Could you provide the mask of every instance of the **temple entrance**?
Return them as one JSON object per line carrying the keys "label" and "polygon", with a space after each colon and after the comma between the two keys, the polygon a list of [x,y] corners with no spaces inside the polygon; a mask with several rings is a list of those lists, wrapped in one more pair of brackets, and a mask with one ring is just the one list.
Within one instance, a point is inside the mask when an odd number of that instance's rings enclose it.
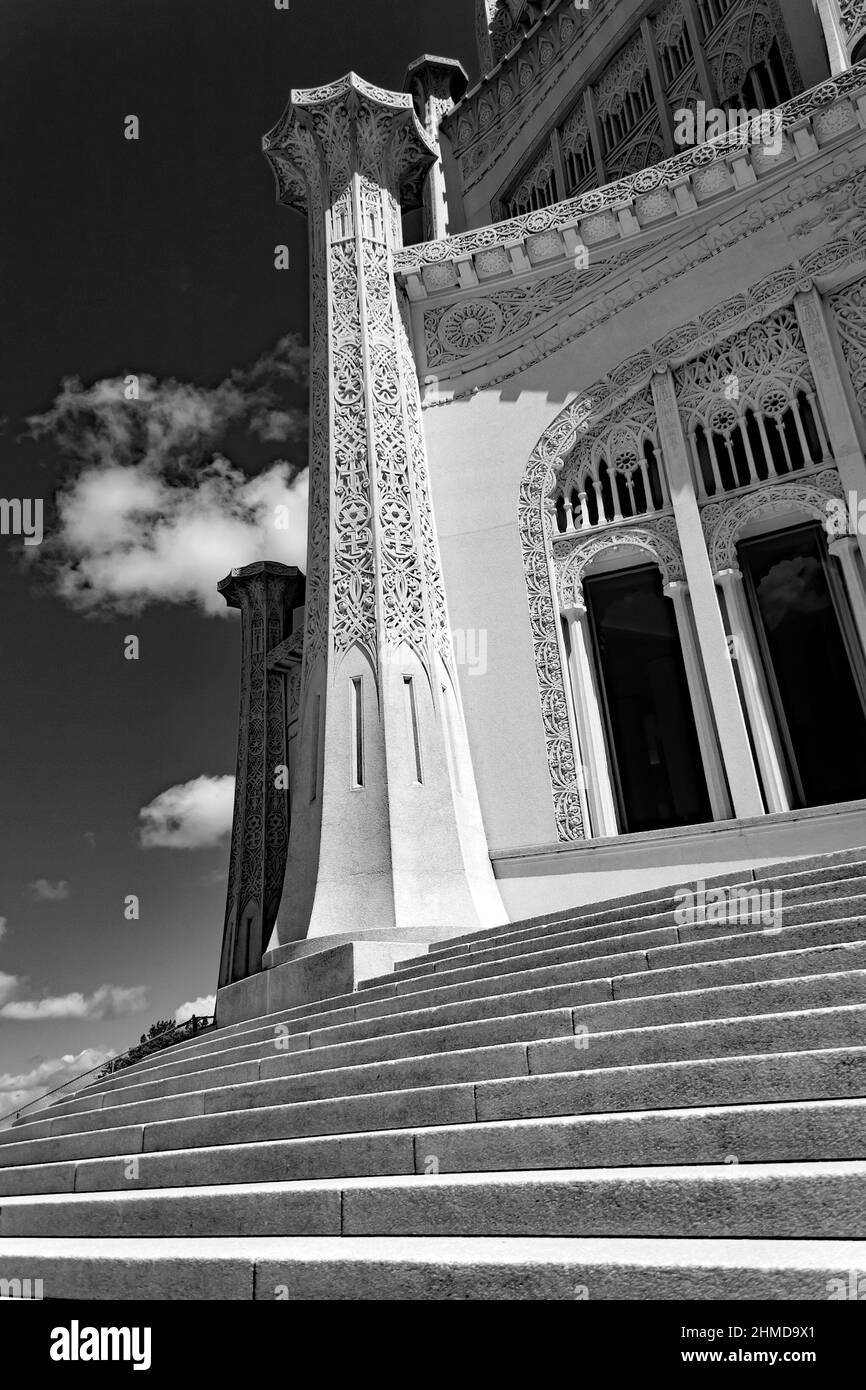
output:
{"label": "temple entrance", "polygon": [[584,580],[584,591],[595,653],[598,680],[622,834],[711,821],[712,815],[672,603],[663,594],[661,575],[655,566],[641,567]]}
{"label": "temple entrance", "polygon": [[828,554],[820,526],[812,524],[741,542],[738,551],[772,704],[785,750],[795,806],[806,807],[866,797],[866,675],[842,581]]}

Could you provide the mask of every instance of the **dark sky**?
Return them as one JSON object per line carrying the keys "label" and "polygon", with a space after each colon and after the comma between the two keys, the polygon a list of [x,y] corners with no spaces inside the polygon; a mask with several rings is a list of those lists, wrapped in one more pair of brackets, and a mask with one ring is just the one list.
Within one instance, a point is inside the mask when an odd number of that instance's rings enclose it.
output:
{"label": "dark sky", "polygon": [[[306,233],[302,219],[275,206],[271,172],[260,152],[261,136],[279,117],[292,88],[332,80],[352,67],[371,81],[400,90],[406,65],[423,51],[459,57],[475,77],[474,1],[293,0],[287,13],[261,0],[8,0],[0,9],[2,190],[0,342],[0,497],[51,497],[67,466],[53,442],[22,437],[27,416],[48,410],[64,376],[91,382],[135,372],[211,386],[261,356],[287,331],[307,332]],[[128,1045],[148,1023],[214,988],[222,919],[226,848],[141,850],[137,839],[138,811],[170,786],[234,772],[238,629],[191,606],[155,604],[136,616],[85,616],[62,601],[44,581],[38,554],[22,574],[20,540],[0,535],[0,847],[0,998],[42,1002],[80,992],[88,1001],[101,985],[147,989],[147,1000],[133,1016],[101,1019],[102,1005],[51,1005],[59,1018],[27,1021],[0,1015],[0,1114],[11,1096],[39,1085],[59,1056]],[[232,459],[253,472],[281,455],[277,449],[238,440]],[[141,660],[123,660],[123,637],[133,631],[141,640]],[[123,899],[134,892],[142,900],[140,921],[124,921]],[[293,270],[274,271],[273,247],[289,244]],[[124,140],[123,119],[132,112],[140,119],[140,141]],[[29,885],[65,882],[67,896],[47,898]]]}

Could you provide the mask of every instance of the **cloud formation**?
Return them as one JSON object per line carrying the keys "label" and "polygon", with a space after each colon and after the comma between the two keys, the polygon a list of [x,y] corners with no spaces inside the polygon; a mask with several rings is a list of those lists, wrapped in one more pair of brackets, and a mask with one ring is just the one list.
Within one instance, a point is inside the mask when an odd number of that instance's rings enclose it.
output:
{"label": "cloud formation", "polygon": [[[142,1013],[147,1007],[147,990],[145,986],[119,987],[104,984],[88,998],[78,991],[62,996],[49,996],[34,1000],[11,999],[0,1007],[0,1017],[17,1021],[57,1020],[102,1020],[123,1018]],[[21,983],[14,977],[0,977],[0,990],[4,979],[15,979],[14,993]]]}
{"label": "cloud formation", "polygon": [[213,1016],[215,1005],[215,994],[210,994],[182,1004],[175,1012],[175,1022],[179,1024],[194,1015],[199,1016]]}
{"label": "cloud formation", "polygon": [[231,776],[203,776],[183,784],[175,785],[160,794],[138,813],[142,824],[139,834],[141,848],[200,849],[218,846],[231,829],[235,779]]}
{"label": "cloud formation", "polygon": [[136,614],[155,602],[196,603],[209,615],[224,615],[228,610],[215,585],[233,568],[264,558],[302,565],[305,561],[307,484],[303,464],[277,460],[255,476],[247,476],[220,451],[235,438],[298,446],[308,426],[304,411],[285,403],[306,384],[307,351],[290,335],[251,367],[236,371],[214,388],[143,375],[135,379],[138,398],[129,399],[130,378],[106,379],[85,387],[77,378],[66,378],[50,410],[27,421],[33,439],[49,438],[71,468],[56,495],[56,515],[48,522],[44,544],[31,552],[44,566],[61,598],[79,611]]}
{"label": "cloud formation", "polygon": [[68,882],[64,880],[52,883],[43,877],[28,885],[32,895],[36,900],[44,902],[66,900],[70,895],[71,890]]}
{"label": "cloud formation", "polygon": [[28,1072],[17,1074],[8,1073],[0,1074],[0,1114],[26,1106],[40,1097],[89,1071],[102,1065],[116,1054],[113,1049],[105,1050],[89,1047],[78,1054],[66,1054],[60,1057],[43,1060]]}

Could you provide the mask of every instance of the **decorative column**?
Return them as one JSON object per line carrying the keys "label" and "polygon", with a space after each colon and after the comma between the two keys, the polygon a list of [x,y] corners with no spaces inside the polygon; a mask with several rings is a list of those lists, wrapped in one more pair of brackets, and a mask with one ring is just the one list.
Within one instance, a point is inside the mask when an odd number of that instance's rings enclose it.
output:
{"label": "decorative column", "polygon": [[681,0],[681,6],[694,57],[696,69],[704,100],[708,109],[718,107],[719,103],[713,74],[704,49],[700,21],[695,0]]}
{"label": "decorative column", "polygon": [[731,817],[731,804],[719,751],[693,624],[687,583],[675,581],[665,586],[664,593],[673,603],[697,733],[714,820],[725,820]]}
{"label": "decorative column", "polygon": [[641,30],[644,42],[653,93],[659,117],[660,126],[667,156],[672,156],[676,151],[673,123],[660,64],[653,26],[649,18],[645,16],[641,24]]}
{"label": "decorative column", "polygon": [[287,765],[287,705],[285,676],[269,662],[269,655],[291,635],[293,611],[303,602],[304,578],[297,569],[273,562],[260,562],[234,571],[217,586],[229,606],[240,610],[242,651],[237,769],[226,911],[219,979],[220,988],[260,971],[265,948],[276,920],[285,874],[290,814],[287,778],[279,772]]}
{"label": "decorative column", "polygon": [[614,792],[598,695],[591,656],[591,646],[586,607],[582,605],[564,609],[563,615],[568,623],[570,642],[570,662],[579,742],[582,753],[592,832],[593,837],[615,836],[619,833]]}
{"label": "decorative column", "polygon": [[429,484],[416,370],[393,274],[393,253],[401,244],[401,204],[418,207],[425,178],[437,155],[415,116],[411,96],[383,91],[350,74],[330,86],[293,92],[290,105],[263,144],[277,177],[279,202],[309,213],[312,310],[310,512],[305,643],[288,871],[273,947],[308,937],[384,935],[420,940],[505,921],[489,858],[461,710]]}
{"label": "decorative column", "polygon": [[[444,165],[445,154],[450,155],[450,144],[440,132],[442,119],[453,110],[469,85],[467,73],[459,61],[424,55],[409,66],[404,82],[404,90],[412,96],[419,119],[431,142],[438,149],[438,157],[428,174],[424,191],[424,234],[426,240],[442,240],[455,230],[449,212],[449,204]],[[457,196],[456,180],[453,195]]]}
{"label": "decorative column", "polygon": [[[819,402],[832,446],[840,479],[846,493],[854,493],[858,499],[866,498],[866,464],[853,414],[851,410],[825,316],[825,307],[816,288],[796,296],[794,302],[800,329],[814,378]],[[862,556],[866,562],[866,534],[858,537]]]}
{"label": "decorative column", "polygon": [[743,819],[764,814],[764,806],[743,712],[729,656],[726,638],[697,503],[686,440],[682,428],[672,374],[668,370],[654,375],[652,383],[661,447],[692,605],[698,642],[735,815]]}
{"label": "decorative column", "polygon": [[739,570],[731,568],[720,572],[716,578],[724,594],[732,643],[731,658],[737,662],[769,812],[785,812],[792,808],[792,793],[779,732],[772,707],[743,586],[743,576]]}
{"label": "decorative column", "polygon": [[858,548],[857,539],[851,535],[845,535],[829,542],[828,551],[839,560],[846,590],[864,658],[866,658],[866,593],[858,560]]}
{"label": "decorative column", "polygon": [[821,22],[829,57],[831,76],[844,72],[850,65],[848,38],[841,16],[838,0],[814,0]]}

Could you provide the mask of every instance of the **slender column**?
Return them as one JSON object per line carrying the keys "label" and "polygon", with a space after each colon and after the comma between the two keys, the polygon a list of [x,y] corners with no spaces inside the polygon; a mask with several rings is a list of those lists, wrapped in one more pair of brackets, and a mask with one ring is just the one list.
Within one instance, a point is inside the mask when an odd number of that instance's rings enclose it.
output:
{"label": "slender column", "polygon": [[698,642],[735,815],[742,818],[763,815],[764,806],[740,699],[728,654],[727,642],[701,524],[687,447],[678,410],[674,383],[670,371],[653,376],[652,386],[662,447],[662,461],[666,471],[692,605]]}
{"label": "slender column", "polygon": [[731,817],[731,804],[715,731],[693,624],[687,583],[676,581],[665,586],[664,593],[673,603],[699,743],[714,820],[725,820]]}
{"label": "slender column", "polygon": [[570,662],[579,737],[584,763],[593,836],[604,837],[618,835],[618,824],[611,772],[607,754],[606,741],[591,653],[591,641],[585,607],[574,607],[565,610],[563,615],[568,622],[571,649]]}
{"label": "slender column", "polygon": [[419,123],[409,95],[385,92],[352,74],[329,86],[293,93],[289,108],[264,141],[283,203],[309,213],[312,286],[310,534],[297,772],[286,885],[272,946],[310,937],[383,931],[416,940],[433,931],[463,932],[505,920],[489,857],[462,716],[428,476],[417,375],[393,273],[393,252],[401,246],[401,198],[415,202],[437,153]]}
{"label": "slender column", "polygon": [[590,84],[584,91],[584,102],[589,132],[594,154],[599,188],[608,182],[605,161],[605,148],[593,92]]}
{"label": "slender column", "polygon": [[[866,464],[853,414],[851,410],[825,316],[825,307],[817,290],[813,289],[795,296],[795,306],[801,332],[816,385],[818,399],[831,442],[840,479],[846,492],[853,493],[859,498],[866,498]],[[858,537],[862,556],[866,562],[866,534]]]}
{"label": "slender column", "polygon": [[286,777],[278,772],[287,765],[287,712],[285,676],[268,665],[268,656],[291,632],[292,613],[300,601],[305,580],[296,568],[264,561],[236,570],[218,585],[229,607],[241,610],[241,677],[237,766],[226,911],[219,980],[220,988],[260,971],[264,951],[275,923],[284,883],[289,832],[289,794]]}
{"label": "slender column", "polygon": [[782,812],[792,809],[792,795],[780,738],[743,589],[743,579],[740,570],[729,569],[719,573],[716,578],[725,595],[730,632],[733,644],[732,657],[737,661],[769,812]]}
{"label": "slender column", "polygon": [[[449,210],[449,192],[446,182],[444,163],[446,140],[440,133],[440,126],[445,116],[449,114],[468,87],[468,77],[462,65],[455,60],[425,56],[409,66],[404,83],[404,90],[413,96],[419,118],[430,140],[437,148],[438,158],[429,171],[424,188],[424,232],[427,240],[442,240],[454,230]],[[451,191],[455,200],[459,197],[456,186]]]}
{"label": "slender column", "polygon": [[652,24],[648,17],[644,17],[641,27],[644,40],[653,92],[658,112],[663,139],[667,155],[673,155],[676,151],[671,114],[667,99],[664,81],[655,41],[655,36]]}
{"label": "slender column", "polygon": [[845,71],[850,65],[848,46],[848,38],[841,17],[838,0],[814,0],[821,21],[830,62],[831,76]]}
{"label": "slender column", "polygon": [[866,592],[857,556],[857,542],[854,536],[846,535],[830,542],[828,548],[830,553],[839,559],[844,581],[861,647],[866,659]]}
{"label": "slender column", "polygon": [[719,104],[715,83],[703,44],[700,21],[694,0],[681,0],[681,5],[693,52],[696,68],[704,99],[708,108],[717,108]]}

